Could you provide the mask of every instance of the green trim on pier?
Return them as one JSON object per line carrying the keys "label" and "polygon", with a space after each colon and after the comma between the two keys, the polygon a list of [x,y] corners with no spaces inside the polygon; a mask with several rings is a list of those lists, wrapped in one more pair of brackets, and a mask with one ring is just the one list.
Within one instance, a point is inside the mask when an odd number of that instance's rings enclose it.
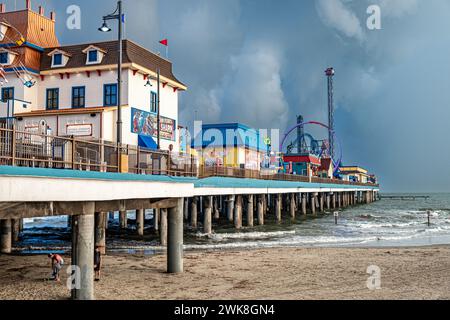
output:
{"label": "green trim on pier", "polygon": [[0,176],[21,176],[51,178],[70,179],[102,180],[119,181],[142,181],[172,183],[193,183],[195,188],[225,188],[282,189],[298,188],[307,189],[362,189],[366,190],[368,189],[377,190],[380,188],[373,186],[356,186],[333,184],[326,184],[272,180],[245,179],[241,178],[215,177],[200,179],[193,177],[173,177],[161,175],[141,175],[135,174],[105,173],[101,172],[55,169],[22,167],[0,166]]}

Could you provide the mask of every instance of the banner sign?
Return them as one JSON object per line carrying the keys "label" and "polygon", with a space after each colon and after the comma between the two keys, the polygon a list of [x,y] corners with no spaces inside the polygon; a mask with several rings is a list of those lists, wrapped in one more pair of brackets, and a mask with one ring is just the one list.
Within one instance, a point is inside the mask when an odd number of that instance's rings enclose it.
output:
{"label": "banner sign", "polygon": [[[131,132],[136,134],[149,136],[152,137],[157,138],[157,115],[137,109],[133,108],[131,110]],[[164,117],[160,117],[160,135],[161,139],[164,139],[174,141],[176,140],[175,133],[175,124],[176,126],[175,120]]]}

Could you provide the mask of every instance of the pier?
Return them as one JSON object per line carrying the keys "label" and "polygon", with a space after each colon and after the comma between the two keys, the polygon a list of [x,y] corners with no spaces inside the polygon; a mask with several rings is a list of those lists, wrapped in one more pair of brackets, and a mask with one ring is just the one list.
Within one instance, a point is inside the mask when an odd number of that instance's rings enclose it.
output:
{"label": "pier", "polygon": [[380,199],[384,199],[399,200],[412,200],[414,201],[418,199],[424,199],[426,200],[431,198],[430,196],[418,195],[397,195],[393,196],[387,195],[379,195]]}
{"label": "pier", "polygon": [[126,213],[131,210],[136,212],[137,235],[144,235],[144,213],[146,209],[154,209],[153,229],[159,232],[161,246],[167,246],[167,273],[183,273],[183,239],[185,230],[210,234],[214,232],[213,223],[219,219],[226,221],[238,230],[264,224],[273,220],[280,224],[284,220],[295,221],[298,216],[311,215],[359,204],[370,204],[378,198],[379,185],[346,182],[338,180],[285,174],[263,175],[258,171],[235,168],[198,166],[192,156],[152,151],[129,146],[118,147],[104,142],[90,142],[67,138],[45,137],[51,152],[43,148],[36,148],[36,142],[22,138],[34,135],[29,133],[20,133],[12,129],[4,129],[0,134],[0,244],[1,254],[10,254],[21,229],[20,222],[23,218],[61,216],[70,216],[72,239],[72,264],[89,271],[76,274],[79,287],[72,289],[72,298],[78,300],[95,299],[92,265],[94,248],[99,247],[103,253],[107,251],[105,241],[108,213],[120,212],[120,229],[128,229]]}

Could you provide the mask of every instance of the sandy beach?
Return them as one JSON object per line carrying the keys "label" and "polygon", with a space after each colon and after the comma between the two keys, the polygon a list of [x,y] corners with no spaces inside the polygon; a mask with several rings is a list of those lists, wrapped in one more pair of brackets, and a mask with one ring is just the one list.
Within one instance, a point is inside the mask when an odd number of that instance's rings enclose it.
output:
{"label": "sandy beach", "polygon": [[[442,247],[363,249],[344,248],[340,249],[326,248],[270,249],[259,250],[185,253],[185,273],[180,275],[169,275],[165,273],[165,256],[114,255],[104,257],[104,275],[102,281],[95,284],[96,298],[110,300],[200,299],[286,299],[290,300],[309,299],[450,299],[450,246]],[[62,284],[44,280],[49,274],[49,263],[46,256],[0,256],[0,299],[38,299],[68,299],[69,291],[65,286],[66,274],[62,271]],[[372,291],[367,288],[366,283],[369,276],[366,272],[369,265],[378,265],[381,269],[381,289]],[[67,263],[71,260],[66,256]]]}

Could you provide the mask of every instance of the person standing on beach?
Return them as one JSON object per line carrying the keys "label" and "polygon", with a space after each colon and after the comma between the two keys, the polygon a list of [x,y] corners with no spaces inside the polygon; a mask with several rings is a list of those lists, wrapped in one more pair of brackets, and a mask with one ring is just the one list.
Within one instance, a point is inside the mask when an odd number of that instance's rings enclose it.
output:
{"label": "person standing on beach", "polygon": [[101,272],[102,260],[102,256],[99,247],[96,247],[94,255],[94,263],[95,277],[95,281],[100,281]]}
{"label": "person standing on beach", "polygon": [[64,262],[63,258],[60,255],[51,253],[47,256],[51,259],[52,265],[52,280],[59,282],[60,282],[60,278],[59,274]]}

